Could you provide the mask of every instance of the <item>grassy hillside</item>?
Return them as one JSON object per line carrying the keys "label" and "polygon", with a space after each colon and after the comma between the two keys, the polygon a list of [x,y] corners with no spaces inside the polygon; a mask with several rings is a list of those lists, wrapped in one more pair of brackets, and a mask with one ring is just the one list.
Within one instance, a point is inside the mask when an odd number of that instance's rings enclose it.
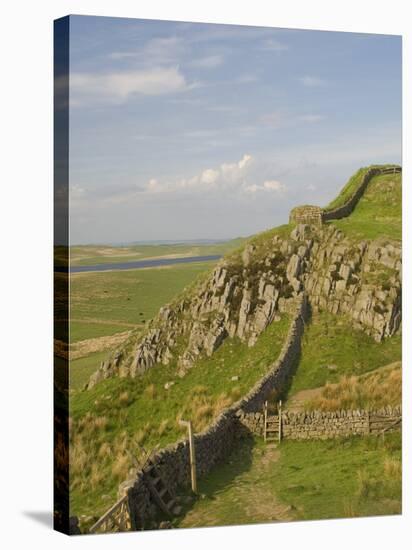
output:
{"label": "grassy hillside", "polygon": [[74,246],[70,248],[70,266],[95,265],[113,263],[137,261],[145,259],[167,257],[171,258],[207,255],[213,255],[224,254],[240,245],[243,239],[241,238],[231,240],[212,244],[193,243],[141,245],[117,246],[93,245]]}
{"label": "grassy hillside", "polygon": [[344,376],[335,384],[327,383],[318,394],[308,401],[305,405],[305,410],[312,410],[333,411],[345,409],[364,409],[375,410],[388,405],[395,406],[399,405],[402,400],[402,372],[400,362],[396,362],[361,376]]}
{"label": "grassy hillside", "polygon": [[373,436],[362,438],[357,437],[326,441],[284,441],[281,446],[281,458],[277,465],[277,478],[273,480],[273,489],[278,491],[280,498],[296,509],[296,519],[320,519],[397,514],[401,513],[401,433],[394,433],[386,435],[385,440]]}
{"label": "grassy hillside", "polygon": [[108,353],[107,351],[103,351],[90,354],[80,358],[70,360],[70,390],[74,391],[82,389],[101,362],[107,358]]}
{"label": "grassy hillside", "polygon": [[[336,197],[325,207],[325,210],[332,210],[339,207],[344,205],[354,194],[362,182],[363,177],[372,166],[363,167],[353,174],[348,181],[344,186]],[[386,165],[379,165],[380,168],[391,168],[397,165],[388,164]]]}
{"label": "grassy hillside", "polygon": [[[70,407],[71,421],[71,513],[76,515],[87,514],[98,516],[115,500],[118,484],[127,477],[138,443],[150,449],[157,445],[161,447],[179,438],[182,433],[177,421],[181,417],[192,418],[196,432],[208,425],[221,409],[228,406],[246,393],[267,370],[271,363],[277,358],[288,330],[289,320],[287,316],[283,316],[282,320],[271,325],[260,337],[257,344],[251,348],[237,339],[228,340],[209,358],[202,359],[182,378],[176,377],[176,364],[154,367],[141,376],[134,379],[126,378],[113,378],[100,383],[91,390],[72,395]],[[174,382],[170,389],[165,389],[165,383]],[[238,379],[232,380],[235,375]]]}
{"label": "grassy hillside", "polygon": [[292,396],[299,391],[318,387],[329,383],[336,383],[345,375],[360,375],[401,359],[401,336],[398,334],[379,343],[361,331],[353,328],[349,320],[343,316],[336,316],[326,312],[314,315],[306,327],[302,343],[302,349],[301,358],[288,395]]}
{"label": "grassy hillside", "polygon": [[349,217],[331,222],[342,230],[350,237],[358,239],[369,239],[386,238],[399,240],[402,236],[402,225],[401,221],[402,211],[402,173],[379,175],[372,178],[363,196],[360,200],[352,214]]}
{"label": "grassy hillside", "polygon": [[[201,359],[182,377],[177,376],[176,360],[167,366],[157,365],[136,378],[112,378],[99,383],[86,393],[78,391],[106,354],[98,353],[71,362],[72,391],[70,399],[71,431],[71,514],[89,516],[84,524],[90,524],[115,501],[118,486],[128,475],[142,444],[147,449],[164,446],[182,437],[179,418],[192,418],[196,432],[206,427],[220,411],[247,393],[278,356],[291,319],[284,314],[280,321],[271,324],[251,348],[237,338],[227,339],[211,357]],[[207,499],[199,501],[179,526],[240,523],[280,519],[335,517],[398,512],[400,508],[400,435],[392,434],[384,442],[372,438],[324,442],[283,442],[280,454],[266,455],[260,441],[244,441],[239,451],[200,482]],[[300,361],[288,392],[290,397],[303,390],[324,386],[323,405],[326,409],[346,403],[365,403],[366,389],[392,383],[394,392],[374,394],[380,403],[399,394],[400,379],[371,372],[401,359],[401,334],[379,343],[354,327],[345,315],[315,314],[305,328]],[[212,269],[210,262],[144,270],[77,274],[72,277],[71,325],[74,341],[133,329],[139,334],[162,305],[178,300],[177,296],[190,298],[196,290],[196,283]],[[401,180],[399,174],[374,177],[351,217],[334,223],[355,240],[375,238],[400,238]],[[249,271],[256,279],[267,256],[273,252],[273,236],[288,238],[292,227],[285,225],[259,234],[245,241],[229,244],[227,259],[235,273],[244,269],[242,253],[248,245],[256,246]],[[76,259],[84,264],[106,262],[108,255],[117,256],[119,261],[141,254],[148,258],[155,251],[138,248],[131,251],[84,251]],[[355,175],[332,205],[336,206],[352,194],[362,175]],[[196,255],[192,249],[173,249],[169,246],[159,253]],[[137,340],[133,336],[125,345],[131,353]],[[353,381],[352,375],[366,375],[363,382]],[[251,504],[250,493],[261,506]],[[178,343],[176,356],[184,348]]]}

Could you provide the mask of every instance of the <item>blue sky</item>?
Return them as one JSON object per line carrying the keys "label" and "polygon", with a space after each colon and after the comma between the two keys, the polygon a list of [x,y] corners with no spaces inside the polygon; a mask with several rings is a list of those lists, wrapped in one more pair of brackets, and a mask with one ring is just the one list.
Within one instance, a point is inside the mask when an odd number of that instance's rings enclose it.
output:
{"label": "blue sky", "polygon": [[303,203],[323,205],[331,200],[356,168],[374,163],[401,162],[401,38],[394,36],[184,23],[115,18],[72,16],[70,23],[70,243],[109,243],[151,240],[215,239],[249,235],[286,222],[290,208]]}

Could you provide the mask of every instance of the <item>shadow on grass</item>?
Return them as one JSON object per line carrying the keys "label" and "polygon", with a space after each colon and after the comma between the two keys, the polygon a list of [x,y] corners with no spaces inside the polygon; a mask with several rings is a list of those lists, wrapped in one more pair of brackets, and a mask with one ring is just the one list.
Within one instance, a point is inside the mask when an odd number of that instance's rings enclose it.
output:
{"label": "shadow on grass", "polygon": [[[225,460],[216,464],[208,474],[198,480],[198,494],[195,500],[187,504],[182,504],[182,515],[174,521],[174,526],[179,528],[179,525],[189,511],[193,509],[197,500],[210,501],[211,506],[219,493],[225,490],[236,482],[237,478],[251,469],[252,463],[252,452],[255,445],[255,441],[253,435],[246,429],[235,443],[231,452]],[[183,502],[186,497],[192,494],[190,490],[182,490],[179,492]]]}

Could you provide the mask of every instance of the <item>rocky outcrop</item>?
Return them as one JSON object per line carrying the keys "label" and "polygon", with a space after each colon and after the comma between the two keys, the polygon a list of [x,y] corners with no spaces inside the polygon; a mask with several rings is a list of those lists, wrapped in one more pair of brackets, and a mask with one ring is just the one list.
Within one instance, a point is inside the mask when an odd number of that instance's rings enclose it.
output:
{"label": "rocky outcrop", "polygon": [[361,329],[378,341],[393,334],[399,327],[401,319],[401,244],[386,241],[364,242],[353,242],[346,238],[342,232],[331,226],[323,229],[320,233],[319,238],[314,244],[301,281],[309,295],[313,309],[329,311],[334,314],[346,314],[351,318],[355,326]]}
{"label": "rocky outcrop", "polygon": [[257,245],[247,245],[243,252],[234,258],[220,262],[213,271],[209,279],[198,285],[192,295],[161,309],[158,315],[152,322],[145,335],[134,344],[130,340],[108,361],[102,364],[100,368],[90,379],[88,385],[89,389],[99,381],[114,375],[136,377],[156,364],[167,364],[173,359],[177,362],[179,376],[183,376],[195,363],[199,356],[211,356],[226,338],[238,338],[252,347],[259,336],[269,324],[280,320],[280,313],[288,310],[301,285],[296,279],[297,271],[291,268],[294,249],[276,236],[266,244],[265,254]]}
{"label": "rocky outcrop", "polygon": [[200,357],[210,357],[227,338],[237,338],[251,346],[255,344],[260,334],[272,323],[280,319],[281,314],[293,311],[295,299],[305,291],[313,310],[328,311],[334,314],[344,314],[352,320],[354,326],[361,329],[378,341],[395,333],[401,323],[401,242],[378,239],[374,241],[353,241],[331,224],[316,224],[297,224],[287,237],[269,233],[253,239],[242,250],[221,261],[215,268],[209,277],[177,301],[161,309],[143,336],[129,338],[120,349],[93,374],[87,386],[91,388],[101,380],[113,376],[126,376],[135,377],[158,364],[175,363],[179,375],[184,376]]}

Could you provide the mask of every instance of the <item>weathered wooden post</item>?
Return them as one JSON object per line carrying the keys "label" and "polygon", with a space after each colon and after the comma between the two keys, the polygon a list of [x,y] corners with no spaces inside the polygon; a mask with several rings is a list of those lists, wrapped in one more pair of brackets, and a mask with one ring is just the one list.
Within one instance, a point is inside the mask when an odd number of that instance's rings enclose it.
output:
{"label": "weathered wooden post", "polygon": [[279,425],[278,433],[279,439],[279,443],[281,442],[282,436],[282,401],[280,400],[278,404]]}
{"label": "weathered wooden post", "polygon": [[192,426],[192,422],[188,421],[180,420],[180,425],[187,426],[188,430],[189,448],[190,465],[192,490],[194,494],[197,494],[197,489],[196,466],[196,460],[194,442]]}
{"label": "weathered wooden post", "polygon": [[264,427],[263,425],[264,432],[264,441],[266,444],[267,438],[267,413],[268,403],[269,402],[265,401],[264,406]]}
{"label": "weathered wooden post", "polygon": [[367,434],[369,435],[371,433],[370,424],[370,411],[368,408],[367,413]]}

